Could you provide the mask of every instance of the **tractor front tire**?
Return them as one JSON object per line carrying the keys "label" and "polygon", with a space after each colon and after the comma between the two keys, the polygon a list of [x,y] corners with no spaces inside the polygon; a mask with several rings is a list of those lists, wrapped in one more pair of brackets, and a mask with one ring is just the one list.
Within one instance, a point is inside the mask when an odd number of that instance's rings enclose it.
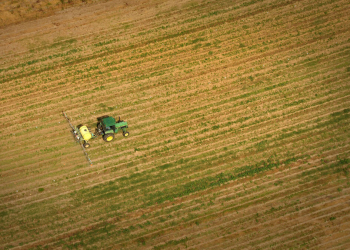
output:
{"label": "tractor front tire", "polygon": [[85,147],[83,148],[89,148],[90,146],[91,145],[87,142],[84,142],[83,146]]}
{"label": "tractor front tire", "polygon": [[123,136],[126,137],[130,136],[129,135],[129,132],[123,132]]}
{"label": "tractor front tire", "polygon": [[106,134],[103,136],[103,140],[107,142],[109,142],[113,140],[114,138],[114,134],[112,133],[107,133],[109,134]]}

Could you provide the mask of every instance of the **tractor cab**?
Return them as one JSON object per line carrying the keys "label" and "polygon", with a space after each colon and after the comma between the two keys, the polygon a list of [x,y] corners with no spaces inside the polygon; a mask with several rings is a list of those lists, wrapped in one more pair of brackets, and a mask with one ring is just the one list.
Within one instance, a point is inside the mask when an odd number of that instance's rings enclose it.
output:
{"label": "tractor cab", "polygon": [[113,133],[111,132],[115,133],[116,127],[115,125],[116,123],[115,119],[112,117],[105,117],[107,118],[103,118],[101,121],[102,126],[104,133]]}
{"label": "tractor cab", "polygon": [[125,130],[129,127],[128,126],[127,122],[120,120],[120,116],[118,121],[116,121],[113,117],[107,116],[97,117],[98,122],[97,125],[97,133],[103,136],[103,139],[108,142],[113,140],[114,138],[114,134],[119,132],[119,130],[122,130],[124,138],[125,136],[126,138],[129,134],[130,133]]}

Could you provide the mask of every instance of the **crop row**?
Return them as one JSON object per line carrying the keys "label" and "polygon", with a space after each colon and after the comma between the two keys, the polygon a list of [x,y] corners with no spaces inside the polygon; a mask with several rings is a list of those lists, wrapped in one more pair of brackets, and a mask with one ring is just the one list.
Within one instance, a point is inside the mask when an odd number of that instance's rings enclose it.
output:
{"label": "crop row", "polygon": [[[232,33],[232,31],[230,32],[229,30],[228,32],[224,32],[229,34]],[[133,50],[131,51],[132,50],[128,50],[131,52],[128,53],[133,52],[135,51]],[[236,32],[235,28],[233,31],[235,31]],[[159,46],[157,43],[156,46]],[[241,31],[239,29],[237,31]],[[154,50],[155,49],[151,50],[154,51]],[[109,63],[105,64],[108,65],[108,64]],[[225,28],[227,27],[222,27]],[[141,52],[140,54],[142,54]],[[305,24],[304,25],[305,27]],[[320,28],[321,28],[321,27],[320,26]]]}
{"label": "crop row", "polygon": [[[313,186],[313,190],[314,189],[318,188],[316,187],[311,183],[310,182],[309,186]],[[91,235],[95,235],[96,236],[96,231],[92,231],[91,234]],[[323,184],[326,182],[322,181],[318,181],[320,182],[318,183],[322,185],[323,182]],[[107,230],[112,230],[113,227],[111,227],[109,226]],[[303,189],[302,185],[299,190],[303,190]],[[110,236],[114,235],[112,234],[114,233],[110,232]],[[199,219],[198,218],[197,215],[195,218]],[[269,198],[268,196],[266,199],[263,200],[265,200]],[[91,237],[85,237],[87,238],[91,238]],[[92,237],[92,238],[93,241],[94,237]],[[102,229],[101,234],[103,231]],[[192,219],[191,219],[192,221],[194,220]],[[127,233],[127,231],[124,232]],[[103,235],[102,233],[101,237]],[[97,237],[95,237],[96,240]],[[316,173],[318,172],[313,172]],[[248,200],[250,200],[249,198]],[[151,224],[153,224],[152,222]],[[88,236],[87,234],[86,236]],[[322,175],[322,172],[321,173]],[[141,224],[140,225],[141,227]]]}

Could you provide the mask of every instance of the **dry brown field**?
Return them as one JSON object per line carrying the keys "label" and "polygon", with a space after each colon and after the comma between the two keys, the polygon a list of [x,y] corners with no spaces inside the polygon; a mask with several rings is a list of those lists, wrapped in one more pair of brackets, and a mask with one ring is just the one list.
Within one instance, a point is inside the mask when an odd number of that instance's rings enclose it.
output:
{"label": "dry brown field", "polygon": [[[349,177],[350,155],[350,2],[343,0],[225,0],[217,1],[187,0],[126,1],[112,0],[68,7],[39,18],[5,26],[0,29],[0,200],[0,249],[213,249],[350,249],[350,182]],[[120,134],[109,144],[99,138],[92,140],[87,151],[93,164],[89,164],[80,147],[72,138],[69,126],[62,114],[65,110],[75,125],[83,123],[94,129],[97,117],[104,115],[119,116],[128,122],[130,135],[127,139]]]}

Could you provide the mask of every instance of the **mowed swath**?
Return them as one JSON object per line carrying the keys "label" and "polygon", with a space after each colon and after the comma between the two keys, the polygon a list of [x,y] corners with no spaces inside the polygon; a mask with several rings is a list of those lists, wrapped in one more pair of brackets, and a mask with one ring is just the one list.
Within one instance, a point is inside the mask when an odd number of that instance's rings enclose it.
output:
{"label": "mowed swath", "polygon": [[[349,246],[349,143],[350,97],[349,10],[349,2],[340,1],[243,1],[185,2],[174,8],[166,1],[158,7],[158,15],[145,11],[143,15],[126,15],[139,11],[113,9],[103,15],[87,18],[85,23],[99,23],[101,28],[84,35],[79,31],[80,20],[69,20],[65,27],[77,27],[78,31],[58,41],[30,46],[17,52],[9,52],[2,46],[1,89],[1,137],[1,248],[15,247],[26,249],[56,248],[119,249],[286,249],[290,248],[345,249]],[[79,147],[73,141],[60,110],[65,110],[76,125],[82,123],[94,127],[98,116],[107,114],[127,120],[130,127],[130,137],[124,139],[120,133],[112,143],[106,143],[101,139],[93,140],[88,151],[94,165],[89,165]],[[56,35],[58,30],[39,30],[5,38],[19,44]]]}

